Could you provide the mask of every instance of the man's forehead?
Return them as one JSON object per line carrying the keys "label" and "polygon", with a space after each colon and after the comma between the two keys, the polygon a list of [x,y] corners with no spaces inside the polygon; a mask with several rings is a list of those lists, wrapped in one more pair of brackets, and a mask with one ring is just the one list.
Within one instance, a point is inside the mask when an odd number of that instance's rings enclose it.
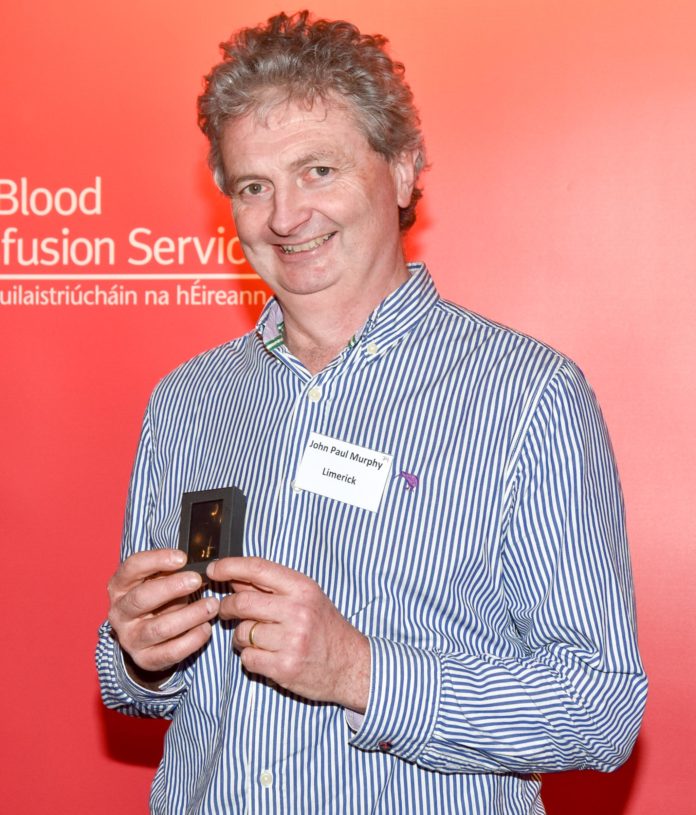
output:
{"label": "man's forehead", "polygon": [[336,99],[315,99],[311,104],[304,100],[296,100],[285,95],[241,117],[230,120],[224,127],[222,136],[224,157],[229,179],[240,172],[245,175],[249,172],[248,161],[270,160],[287,168],[299,168],[309,163],[332,163],[365,150],[372,151],[350,105]]}
{"label": "man's forehead", "polygon": [[286,91],[276,90],[272,92],[267,91],[261,96],[258,104],[248,113],[241,117],[231,119],[223,128],[223,140],[234,140],[234,135],[240,135],[244,133],[266,131],[270,132],[295,129],[299,130],[312,129],[317,133],[321,133],[322,129],[321,125],[327,124],[327,130],[337,128],[364,136],[359,115],[354,105],[350,101],[335,94],[324,97],[307,98],[291,95]]}

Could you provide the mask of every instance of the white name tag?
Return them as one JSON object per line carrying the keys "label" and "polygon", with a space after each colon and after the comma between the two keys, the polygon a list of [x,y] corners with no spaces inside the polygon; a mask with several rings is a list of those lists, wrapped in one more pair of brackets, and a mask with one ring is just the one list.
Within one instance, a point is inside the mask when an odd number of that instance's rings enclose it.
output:
{"label": "white name tag", "polygon": [[313,432],[301,460],[294,483],[295,487],[302,489],[374,512],[378,510],[392,466],[392,456]]}

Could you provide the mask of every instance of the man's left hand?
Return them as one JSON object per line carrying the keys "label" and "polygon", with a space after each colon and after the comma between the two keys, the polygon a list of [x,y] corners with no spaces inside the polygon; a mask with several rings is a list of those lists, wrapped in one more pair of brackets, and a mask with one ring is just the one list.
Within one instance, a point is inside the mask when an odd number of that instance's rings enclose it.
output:
{"label": "man's left hand", "polygon": [[215,582],[230,582],[235,592],[222,600],[219,613],[220,619],[239,619],[232,640],[247,671],[265,676],[280,686],[307,699],[333,702],[360,713],[365,713],[369,693],[370,671],[370,649],[368,639],[346,620],[312,579],[287,567],[256,557],[219,559],[208,567],[207,574]]}

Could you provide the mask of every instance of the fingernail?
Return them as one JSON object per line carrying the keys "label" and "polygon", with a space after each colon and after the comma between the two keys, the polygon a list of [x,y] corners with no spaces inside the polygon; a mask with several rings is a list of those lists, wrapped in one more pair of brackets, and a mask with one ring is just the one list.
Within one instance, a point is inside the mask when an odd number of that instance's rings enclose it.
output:
{"label": "fingernail", "polygon": [[172,552],[171,559],[174,564],[178,566],[184,564],[186,560],[186,555],[182,550],[176,550]]}
{"label": "fingernail", "polygon": [[196,572],[187,573],[184,577],[184,585],[188,588],[197,588],[201,583],[201,578]]}
{"label": "fingernail", "polygon": [[208,614],[214,614],[218,609],[218,601],[212,598],[209,598],[206,603],[206,609]]}

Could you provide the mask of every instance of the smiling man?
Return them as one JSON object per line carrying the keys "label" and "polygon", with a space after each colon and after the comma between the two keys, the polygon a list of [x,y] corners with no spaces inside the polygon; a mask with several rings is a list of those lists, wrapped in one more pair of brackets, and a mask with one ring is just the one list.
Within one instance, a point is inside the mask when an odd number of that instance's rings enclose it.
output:
{"label": "smiling man", "polygon": [[357,122],[358,113],[350,103],[329,90],[309,108],[282,89],[261,93],[262,110],[230,121],[223,128],[220,148],[225,181],[223,186],[231,198],[238,235],[248,261],[276,294],[282,306],[287,348],[314,374],[331,362],[379,303],[408,279],[398,224],[398,207],[409,206],[421,151],[406,149],[390,158],[375,153]]}
{"label": "smiling man", "polygon": [[[110,583],[111,608],[97,648],[104,703],[130,714],[172,718],[164,755],[153,784],[150,809],[157,813],[542,813],[539,772],[575,768],[613,769],[627,758],[637,734],[647,685],[636,647],[633,599],[620,490],[604,425],[591,392],[573,362],[545,346],[442,300],[423,264],[406,264],[400,239],[414,221],[424,154],[415,107],[400,64],[388,58],[384,38],[366,36],[346,22],[313,21],[305,12],[241,32],[224,46],[225,58],[209,75],[198,107],[217,184],[231,198],[236,228],[247,259],[275,292],[253,332],[189,361],[160,382],[148,406],[132,479],[120,567]],[[244,557],[225,557],[207,566],[207,585],[196,572],[179,572],[186,556],[175,550],[183,493],[238,487],[247,497]]]}

